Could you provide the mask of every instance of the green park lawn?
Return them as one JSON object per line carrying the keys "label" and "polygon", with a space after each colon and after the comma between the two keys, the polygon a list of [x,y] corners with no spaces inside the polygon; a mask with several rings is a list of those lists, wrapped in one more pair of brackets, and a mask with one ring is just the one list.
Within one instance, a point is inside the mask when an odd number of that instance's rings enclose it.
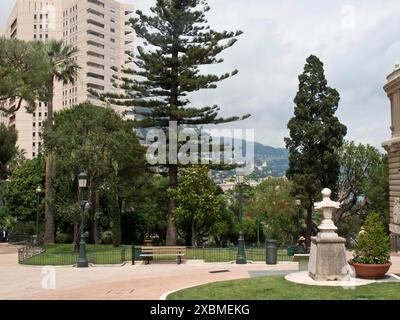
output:
{"label": "green park lawn", "polygon": [[379,283],[356,287],[355,289],[339,287],[322,287],[296,284],[285,280],[283,276],[266,276],[247,279],[229,281],[217,282],[186,289],[170,294],[167,298],[169,300],[355,300],[359,299],[378,300],[400,300],[400,283]]}

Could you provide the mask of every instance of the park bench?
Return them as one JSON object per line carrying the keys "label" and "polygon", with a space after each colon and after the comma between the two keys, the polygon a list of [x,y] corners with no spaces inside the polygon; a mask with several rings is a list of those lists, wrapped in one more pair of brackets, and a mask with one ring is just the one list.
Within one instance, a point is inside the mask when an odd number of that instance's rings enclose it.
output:
{"label": "park bench", "polygon": [[308,265],[310,254],[294,254],[293,261],[299,263],[299,271],[308,271]]}
{"label": "park bench", "polygon": [[152,257],[162,257],[175,256],[177,259],[177,264],[181,264],[182,260],[182,255],[183,257],[186,253],[186,247],[180,247],[176,246],[172,247],[160,247],[144,246],[141,248],[141,252],[140,256],[145,259],[145,264],[149,264]]}

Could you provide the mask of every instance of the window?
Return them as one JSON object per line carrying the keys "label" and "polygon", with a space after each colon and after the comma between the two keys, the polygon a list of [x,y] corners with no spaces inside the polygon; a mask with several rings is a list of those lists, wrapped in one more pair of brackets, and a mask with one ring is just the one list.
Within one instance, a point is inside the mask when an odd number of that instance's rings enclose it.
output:
{"label": "window", "polygon": [[101,28],[104,28],[105,25],[104,24],[91,19],[88,19],[87,22],[89,24],[91,24]]}
{"label": "window", "polygon": [[95,15],[99,17],[104,18],[104,14],[101,13],[91,8],[90,7],[87,11],[87,12]]}
{"label": "window", "polygon": [[92,30],[88,30],[87,33],[88,34],[104,39],[104,34],[102,34],[98,32]]}
{"label": "window", "polygon": [[87,52],[88,56],[90,56],[95,57],[100,59],[104,59],[104,55],[91,51],[89,51]]}
{"label": "window", "polygon": [[34,111],[33,113],[33,117],[36,117],[36,113]]}
{"label": "window", "polygon": [[42,39],[42,34],[41,35],[40,33],[39,38]]}
{"label": "window", "polygon": [[88,72],[87,75],[87,77],[96,78],[94,79],[104,80],[104,76],[102,75],[91,72]]}
{"label": "window", "polygon": [[35,40],[37,37],[37,35],[35,33],[33,37]]}
{"label": "window", "polygon": [[35,141],[34,143],[33,141],[32,146],[35,147],[36,145]]}
{"label": "window", "polygon": [[115,23],[116,21],[114,17],[111,17],[110,20],[112,23]]}
{"label": "window", "polygon": [[92,62],[87,62],[87,66],[99,69],[104,70],[104,65],[99,64]]}
{"label": "window", "polygon": [[96,5],[100,7],[104,8],[104,3],[100,1],[96,0],[88,0],[88,2]]}
{"label": "window", "polygon": [[36,155],[35,151],[34,153],[33,151],[32,156],[35,157]]}
{"label": "window", "polygon": [[39,117],[43,116],[42,115],[41,111],[40,113],[39,111]]}
{"label": "window", "polygon": [[46,33],[45,38],[48,39],[48,34],[47,35]]}
{"label": "window", "polygon": [[111,7],[110,9],[111,13],[114,13],[115,15],[116,11],[115,8]]}
{"label": "window", "polygon": [[33,132],[32,135],[32,137],[36,137],[36,132]]}
{"label": "window", "polygon": [[113,43],[115,43],[115,39],[114,38],[110,38],[110,41]]}
{"label": "window", "polygon": [[34,14],[34,20],[37,20],[37,14]]}
{"label": "window", "polygon": [[43,19],[43,15],[41,13],[40,15],[40,20],[42,20]]}
{"label": "window", "polygon": [[34,30],[38,29],[37,28],[37,25],[34,25]]}
{"label": "window", "polygon": [[47,112],[44,113],[45,117],[47,117]]}
{"label": "window", "polygon": [[90,83],[88,83],[87,86],[87,88],[90,88],[99,90],[104,91],[104,86],[99,85]]}
{"label": "window", "polygon": [[104,49],[104,45],[100,43],[90,40],[86,42],[88,43],[86,44],[90,45],[103,49]]}
{"label": "window", "polygon": [[40,128],[42,124],[42,123],[40,121],[38,124]]}
{"label": "window", "polygon": [[36,123],[34,121],[33,123],[33,127],[36,127]]}
{"label": "window", "polygon": [[113,33],[115,33],[115,29],[114,28],[110,28],[110,31]]}

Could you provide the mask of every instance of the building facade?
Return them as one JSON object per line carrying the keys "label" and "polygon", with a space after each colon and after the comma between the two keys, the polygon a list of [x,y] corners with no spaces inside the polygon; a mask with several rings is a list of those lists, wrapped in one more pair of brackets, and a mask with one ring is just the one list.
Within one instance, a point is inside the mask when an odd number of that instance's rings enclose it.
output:
{"label": "building facade", "polygon": [[391,216],[390,223],[391,241],[392,249],[395,251],[400,251],[400,66],[396,65],[395,69],[387,78],[387,83],[384,88],[390,101],[391,113],[391,139],[382,144],[385,149],[388,153],[389,159],[389,173],[390,195],[390,212]]}
{"label": "building facade", "polygon": [[[17,0],[13,9],[2,32],[4,37],[32,41],[45,41],[49,39],[63,40],[65,44],[76,47],[79,51],[73,56],[80,68],[78,77],[74,82],[66,85],[59,83],[55,83],[54,100],[54,112],[87,101],[100,106],[102,104],[96,97],[89,94],[87,90],[91,88],[104,92],[124,93],[114,86],[119,75],[120,68],[128,63],[128,52],[133,51],[133,30],[128,22],[133,9],[132,5],[124,4],[111,0]],[[26,112],[24,107],[14,114],[7,116],[3,114],[0,119],[5,124],[15,126],[18,132],[18,146],[25,151],[26,158],[33,158],[39,153],[41,145],[41,132],[42,122],[47,118],[47,103],[39,103],[36,111],[32,114]],[[133,109],[129,108],[113,106],[117,112],[126,114],[128,118],[133,116]],[[11,100],[10,105],[16,102]]]}

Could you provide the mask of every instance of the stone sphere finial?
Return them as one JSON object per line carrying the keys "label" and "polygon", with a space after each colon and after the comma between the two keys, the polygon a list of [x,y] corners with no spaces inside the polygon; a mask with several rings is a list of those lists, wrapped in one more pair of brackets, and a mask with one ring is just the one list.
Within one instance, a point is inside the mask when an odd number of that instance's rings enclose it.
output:
{"label": "stone sphere finial", "polygon": [[326,189],[323,189],[321,193],[322,193],[324,199],[330,199],[331,193],[332,193],[330,189],[328,188],[324,188]]}

